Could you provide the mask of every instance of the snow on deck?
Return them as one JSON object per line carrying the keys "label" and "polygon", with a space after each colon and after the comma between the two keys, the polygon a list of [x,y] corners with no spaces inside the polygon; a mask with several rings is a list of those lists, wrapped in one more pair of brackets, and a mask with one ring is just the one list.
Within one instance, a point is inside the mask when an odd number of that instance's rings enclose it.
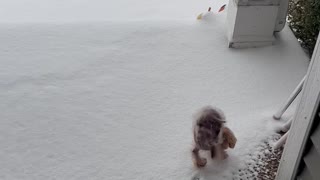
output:
{"label": "snow on deck", "polygon": [[[216,15],[204,21],[196,21],[194,15],[191,19],[171,20],[108,21],[103,23],[44,23],[34,24],[26,23],[0,24],[0,123],[0,179],[33,179],[82,179],[139,180],[143,179],[184,180],[194,179],[209,180],[232,179],[234,173],[240,168],[246,167],[251,160],[249,154],[258,153],[258,145],[274,133],[274,128],[278,123],[272,119],[272,115],[291,92],[307,71],[308,60],[288,28],[278,34],[276,44],[269,47],[237,50],[228,48],[226,43],[225,13]],[[191,129],[193,113],[204,105],[213,105],[223,109],[227,117],[227,125],[234,131],[239,141],[235,149],[229,151],[229,159],[222,161],[209,161],[206,168],[199,170],[193,167],[190,151],[192,146],[192,133]]]}

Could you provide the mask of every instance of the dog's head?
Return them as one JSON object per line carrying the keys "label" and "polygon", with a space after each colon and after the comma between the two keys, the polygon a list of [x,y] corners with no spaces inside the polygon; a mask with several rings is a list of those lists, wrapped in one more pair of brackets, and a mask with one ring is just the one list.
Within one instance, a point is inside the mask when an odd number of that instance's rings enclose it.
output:
{"label": "dog's head", "polygon": [[202,108],[197,115],[194,124],[194,139],[197,146],[201,149],[206,150],[210,150],[211,147],[217,144],[220,144],[222,139],[222,134],[221,129],[223,126],[225,122],[225,118],[222,112],[223,111],[218,110],[218,109],[207,106],[207,107]]}

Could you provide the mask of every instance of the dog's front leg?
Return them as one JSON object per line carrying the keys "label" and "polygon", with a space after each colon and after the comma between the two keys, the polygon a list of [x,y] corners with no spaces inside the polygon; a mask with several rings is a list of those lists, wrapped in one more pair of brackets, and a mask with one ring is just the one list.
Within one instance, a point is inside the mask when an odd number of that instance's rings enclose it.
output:
{"label": "dog's front leg", "polygon": [[192,153],[195,165],[198,167],[204,167],[206,165],[207,161],[205,158],[201,158],[199,154],[199,149],[198,147],[194,147],[194,150],[193,148]]}
{"label": "dog's front leg", "polygon": [[228,158],[228,156],[227,152],[226,152],[223,144],[218,144],[220,145],[216,145],[215,148],[216,151],[219,158],[223,160],[227,158]]}

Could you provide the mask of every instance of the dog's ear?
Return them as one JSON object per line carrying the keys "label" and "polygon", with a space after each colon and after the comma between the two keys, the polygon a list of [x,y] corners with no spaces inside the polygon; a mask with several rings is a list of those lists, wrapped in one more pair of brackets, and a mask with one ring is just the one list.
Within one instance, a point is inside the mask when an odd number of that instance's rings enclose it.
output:
{"label": "dog's ear", "polygon": [[229,147],[233,149],[235,147],[237,140],[233,132],[227,127],[223,127],[222,129],[223,131],[223,135],[224,139],[226,139],[229,145]]}

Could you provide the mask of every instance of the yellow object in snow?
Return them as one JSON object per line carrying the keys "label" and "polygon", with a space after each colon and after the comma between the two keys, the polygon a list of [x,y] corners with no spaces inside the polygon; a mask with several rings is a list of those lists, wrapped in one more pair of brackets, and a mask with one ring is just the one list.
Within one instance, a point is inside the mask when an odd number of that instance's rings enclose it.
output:
{"label": "yellow object in snow", "polygon": [[202,13],[198,15],[197,18],[198,20],[202,19]]}
{"label": "yellow object in snow", "polygon": [[203,17],[205,15],[211,11],[211,7],[209,7],[208,10],[208,12],[199,14],[197,17],[198,20],[201,20]]}

